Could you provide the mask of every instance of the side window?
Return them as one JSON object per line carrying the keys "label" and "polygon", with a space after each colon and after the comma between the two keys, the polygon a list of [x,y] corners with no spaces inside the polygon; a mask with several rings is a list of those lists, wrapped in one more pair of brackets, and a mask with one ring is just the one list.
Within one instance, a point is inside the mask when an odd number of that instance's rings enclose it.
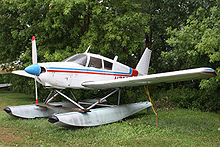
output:
{"label": "side window", "polygon": [[90,61],[88,67],[102,68],[102,60],[94,57],[90,57]]}
{"label": "side window", "polygon": [[111,70],[112,70],[112,63],[104,60],[104,69]]}

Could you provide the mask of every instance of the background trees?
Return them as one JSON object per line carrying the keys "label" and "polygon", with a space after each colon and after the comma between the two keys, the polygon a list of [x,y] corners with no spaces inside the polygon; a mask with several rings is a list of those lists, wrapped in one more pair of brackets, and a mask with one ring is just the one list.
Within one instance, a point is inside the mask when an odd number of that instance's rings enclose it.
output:
{"label": "background trees", "polygon": [[[187,20],[186,25],[181,25],[179,30],[175,29],[168,28],[167,30],[171,37],[166,42],[174,48],[172,51],[162,53],[162,57],[163,55],[167,61],[173,63],[174,66],[182,68],[205,66],[215,68],[217,72],[217,76],[206,80],[202,80],[200,84],[200,90],[201,96],[200,96],[202,103],[206,109],[219,110],[220,106],[220,101],[219,90],[220,84],[219,80],[220,78],[219,74],[220,70],[220,27],[220,23],[219,6],[217,5],[207,10],[201,7],[197,10],[195,14],[190,16]],[[205,106],[207,102],[210,106]]]}
{"label": "background trees", "polygon": [[[96,53],[112,58],[117,54],[119,57],[119,61],[135,68],[137,62],[146,46],[149,46],[153,52],[152,55],[150,73],[169,71],[204,66],[212,67],[218,71],[218,76],[201,82],[200,87],[206,90],[203,94],[212,93],[213,104],[218,99],[219,79],[219,12],[218,1],[212,0],[159,0],[155,1],[149,0],[142,0],[138,1],[130,0],[103,0],[98,1],[90,0],[30,0],[23,1],[7,0],[1,0],[0,3],[0,63],[4,63],[14,61],[22,54],[21,60],[24,67],[31,64],[31,36],[35,35],[37,39],[38,51],[38,57],[40,62],[53,61],[60,61],[69,56],[79,52],[84,52],[89,45],[92,45],[91,52]],[[171,87],[174,92],[177,87],[180,89],[191,88],[199,91],[199,81],[194,81],[186,87],[182,87],[187,83],[181,83],[166,85],[162,84],[151,88],[158,93],[162,89],[169,90]],[[26,80],[25,84],[20,80],[14,80],[17,88],[27,92],[29,89],[24,87],[31,87],[32,81]],[[135,88],[136,92],[143,93],[139,88]],[[190,104],[193,99],[188,99]],[[217,106],[211,110],[217,110]],[[208,110],[209,106],[203,109]],[[208,101],[207,98],[202,102]],[[161,97],[155,96],[159,99]]]}

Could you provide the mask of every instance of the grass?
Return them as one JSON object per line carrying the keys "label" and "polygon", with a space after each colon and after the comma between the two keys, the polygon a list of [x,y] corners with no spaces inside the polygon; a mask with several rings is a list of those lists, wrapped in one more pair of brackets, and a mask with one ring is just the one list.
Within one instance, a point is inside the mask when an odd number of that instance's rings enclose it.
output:
{"label": "grass", "polygon": [[156,128],[154,113],[147,113],[143,111],[132,116],[120,122],[102,126],[77,129],[67,129],[59,127],[48,122],[47,119],[19,119],[10,116],[3,111],[3,108],[9,105],[29,104],[34,99],[26,95],[18,93],[13,93],[5,91],[0,91],[0,146],[220,146],[220,131],[217,130],[220,128],[220,114],[196,111],[181,109],[165,110],[158,112],[159,118],[159,127]]}

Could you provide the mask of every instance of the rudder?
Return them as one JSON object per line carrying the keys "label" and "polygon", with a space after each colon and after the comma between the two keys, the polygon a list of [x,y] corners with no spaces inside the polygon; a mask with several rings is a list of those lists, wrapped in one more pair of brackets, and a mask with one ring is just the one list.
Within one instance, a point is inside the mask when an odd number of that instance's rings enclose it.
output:
{"label": "rudder", "polygon": [[147,75],[148,74],[148,70],[150,62],[151,54],[152,51],[150,49],[146,48],[143,54],[136,67],[137,72],[138,70],[139,75]]}

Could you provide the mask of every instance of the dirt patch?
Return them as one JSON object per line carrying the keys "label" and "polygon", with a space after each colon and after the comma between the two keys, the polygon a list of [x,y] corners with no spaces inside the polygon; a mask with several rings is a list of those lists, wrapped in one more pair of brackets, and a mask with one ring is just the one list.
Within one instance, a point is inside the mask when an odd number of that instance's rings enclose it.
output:
{"label": "dirt patch", "polygon": [[22,140],[22,137],[16,133],[17,130],[9,128],[1,128],[0,135],[0,145],[3,144],[10,143],[8,144],[18,142]]}

